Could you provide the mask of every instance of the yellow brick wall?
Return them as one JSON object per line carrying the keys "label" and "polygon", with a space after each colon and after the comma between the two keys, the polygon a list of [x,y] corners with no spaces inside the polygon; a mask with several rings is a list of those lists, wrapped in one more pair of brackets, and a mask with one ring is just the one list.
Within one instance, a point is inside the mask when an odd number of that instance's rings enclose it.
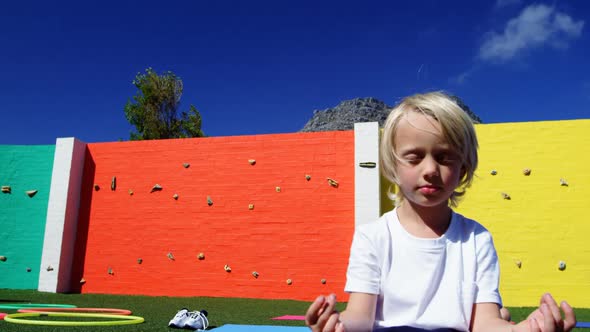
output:
{"label": "yellow brick wall", "polygon": [[[476,178],[457,211],[480,222],[492,232],[499,256],[501,269],[501,292],[506,306],[529,306],[536,305],[543,291],[549,291],[558,299],[567,299],[574,307],[590,307],[590,221],[588,215],[590,204],[590,120],[570,120],[564,121],[488,124],[476,125],[480,146],[479,152],[480,160]],[[566,269],[561,272],[558,268],[560,260],[566,262]],[[525,167],[532,171],[528,177],[523,174]],[[569,186],[561,186],[560,179],[566,180]],[[504,199],[502,193],[509,194],[510,200]],[[496,169],[496,176],[490,173]],[[519,260],[522,267],[516,266]]]}

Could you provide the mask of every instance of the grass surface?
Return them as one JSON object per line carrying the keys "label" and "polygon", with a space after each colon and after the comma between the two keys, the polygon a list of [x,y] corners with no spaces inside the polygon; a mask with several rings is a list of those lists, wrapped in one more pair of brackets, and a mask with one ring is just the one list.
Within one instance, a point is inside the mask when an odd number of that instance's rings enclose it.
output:
{"label": "grass surface", "polygon": [[[71,304],[79,307],[110,308],[127,309],[133,311],[132,315],[144,317],[145,322],[137,325],[108,326],[100,327],[83,327],[41,326],[16,324],[0,321],[0,331],[7,332],[17,331],[22,332],[34,331],[53,332],[61,331],[72,332],[82,331],[99,332],[164,331],[189,331],[168,328],[167,324],[177,311],[184,307],[190,310],[197,310],[206,309],[209,313],[210,329],[226,324],[276,325],[304,326],[303,321],[275,321],[270,318],[285,315],[303,315],[309,306],[309,302],[282,300],[269,300],[195,297],[157,297],[90,294],[60,294],[46,293],[29,290],[14,290],[0,289],[0,305],[14,302],[35,303]],[[510,308],[513,320],[518,321],[524,319],[534,308]],[[590,321],[590,309],[579,309],[575,309],[579,321]],[[3,313],[13,313],[17,310],[0,309]],[[590,332],[590,329],[574,329],[580,332]],[[51,320],[66,320],[60,317],[50,317]],[[340,303],[337,309],[344,310],[344,304]],[[32,318],[39,321],[41,318]]]}

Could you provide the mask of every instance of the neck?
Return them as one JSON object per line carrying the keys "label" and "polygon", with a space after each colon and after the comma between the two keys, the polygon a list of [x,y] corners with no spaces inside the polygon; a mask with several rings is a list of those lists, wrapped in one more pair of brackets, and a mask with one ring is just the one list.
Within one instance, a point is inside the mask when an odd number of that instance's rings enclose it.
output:
{"label": "neck", "polygon": [[450,207],[446,204],[433,207],[429,207],[419,206],[405,199],[397,209],[398,218],[403,226],[412,234],[421,237],[441,237],[446,231],[450,223],[452,211]]}

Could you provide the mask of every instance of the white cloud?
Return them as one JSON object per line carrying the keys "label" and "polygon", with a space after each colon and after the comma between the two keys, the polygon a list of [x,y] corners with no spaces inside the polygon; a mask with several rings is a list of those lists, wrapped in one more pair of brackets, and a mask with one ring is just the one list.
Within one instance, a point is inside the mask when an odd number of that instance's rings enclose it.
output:
{"label": "white cloud", "polygon": [[508,21],[502,33],[490,32],[485,39],[479,50],[478,56],[481,60],[493,62],[505,62],[514,58],[525,51],[546,46],[546,45],[557,48],[567,48],[569,41],[580,36],[585,22],[581,20],[576,21],[569,15],[556,11],[555,8],[540,4],[538,5],[531,5],[522,10],[519,16]]}
{"label": "white cloud", "polygon": [[455,85],[462,85],[468,82],[477,72],[480,68],[480,64],[474,63],[471,67],[457,75],[452,77],[448,79],[448,82]]}
{"label": "white cloud", "polygon": [[468,70],[450,79],[450,82],[457,85],[461,85],[465,83],[472,74],[472,70]]}

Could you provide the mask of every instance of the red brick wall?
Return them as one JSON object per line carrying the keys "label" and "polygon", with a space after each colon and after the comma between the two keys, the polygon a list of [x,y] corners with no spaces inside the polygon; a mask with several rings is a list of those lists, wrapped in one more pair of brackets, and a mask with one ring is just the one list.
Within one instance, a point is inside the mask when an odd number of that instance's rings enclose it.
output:
{"label": "red brick wall", "polygon": [[[139,294],[148,295],[236,297],[311,300],[320,293],[336,292],[341,300],[348,299],[343,291],[349,248],[354,226],[354,131],[306,133],[88,144],[85,167],[74,279],[75,285],[83,293]],[[328,177],[340,183],[337,188],[328,185]],[[156,183],[164,187],[161,191],[149,193]],[[112,176],[116,176],[116,191],[110,189]],[[226,264],[233,270],[229,273],[223,269]],[[207,196],[211,197],[213,205],[207,205]],[[252,271],[260,273],[258,278],[253,278]],[[255,165],[250,165],[248,159],[256,159]],[[99,184],[100,190],[93,190],[93,184]],[[201,251],[206,259],[196,258]],[[190,168],[184,168],[182,163],[190,163]],[[174,256],[174,260],[167,258],[168,252]],[[82,277],[86,283],[77,284]]]}

